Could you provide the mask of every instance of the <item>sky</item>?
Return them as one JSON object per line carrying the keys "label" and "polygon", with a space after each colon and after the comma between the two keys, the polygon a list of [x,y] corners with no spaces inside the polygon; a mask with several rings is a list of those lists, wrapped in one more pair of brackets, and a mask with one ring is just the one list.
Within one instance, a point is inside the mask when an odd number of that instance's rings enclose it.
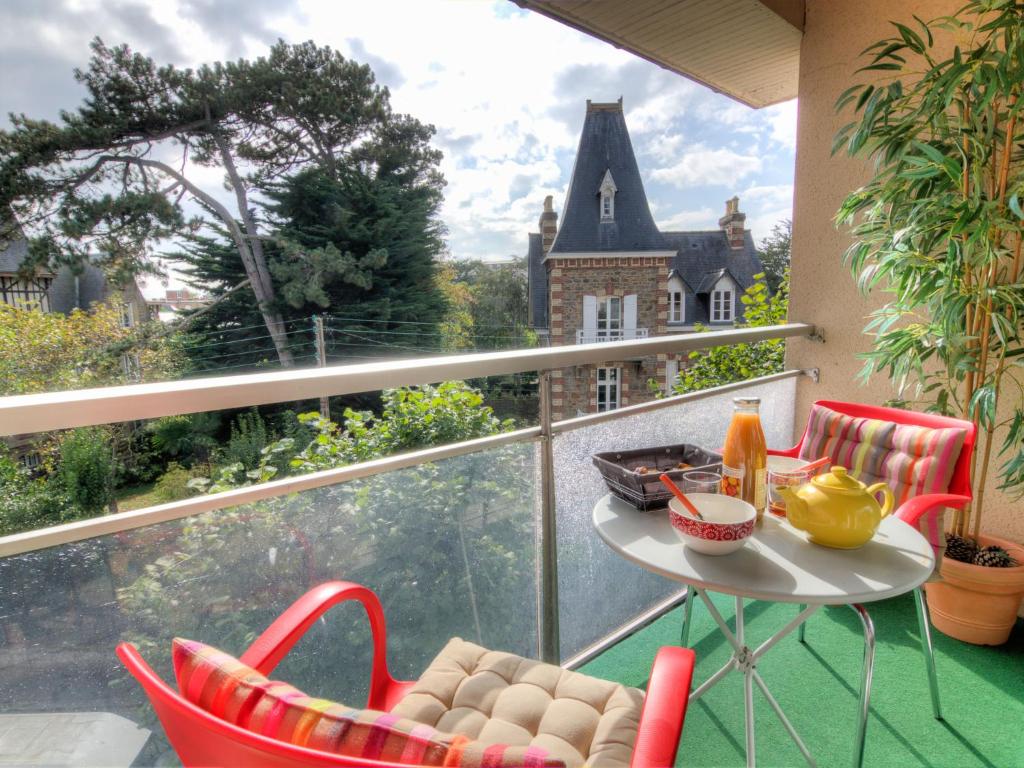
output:
{"label": "sky", "polygon": [[527,232],[535,231],[545,195],[553,194],[556,212],[563,207],[587,102],[623,100],[626,120],[654,218],[663,230],[715,228],[728,198],[737,194],[756,242],[768,235],[773,224],[791,215],[796,117],[796,101],[755,110],[577,31],[502,0],[44,0],[3,0],[0,4],[0,118],[6,127],[8,112],[25,113],[34,118],[57,119],[60,110],[78,106],[83,95],[71,72],[88,61],[88,41],[98,34],[107,44],[125,43],[161,62],[191,67],[204,62],[262,55],[276,39],[329,45],[372,67],[379,81],[390,89],[393,108],[436,126],[435,145],[445,153],[442,167],[447,183],[441,217],[447,228],[449,253],[456,258],[499,259],[526,253]]}

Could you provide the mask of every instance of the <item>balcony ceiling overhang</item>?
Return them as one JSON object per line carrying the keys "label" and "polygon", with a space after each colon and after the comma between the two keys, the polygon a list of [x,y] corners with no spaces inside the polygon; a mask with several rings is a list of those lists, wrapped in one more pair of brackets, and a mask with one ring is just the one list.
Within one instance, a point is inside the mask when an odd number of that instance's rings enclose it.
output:
{"label": "balcony ceiling overhang", "polygon": [[755,108],[760,108],[797,97],[800,47],[804,12],[804,0],[631,0],[627,2],[611,2],[607,0],[512,0],[520,6],[542,14],[621,48]]}

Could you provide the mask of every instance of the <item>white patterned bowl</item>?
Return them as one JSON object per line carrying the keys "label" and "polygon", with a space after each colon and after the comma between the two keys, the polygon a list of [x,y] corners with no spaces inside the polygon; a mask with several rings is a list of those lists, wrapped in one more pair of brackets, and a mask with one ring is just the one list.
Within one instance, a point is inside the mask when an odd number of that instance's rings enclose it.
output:
{"label": "white patterned bowl", "polygon": [[753,531],[756,519],[756,510],[752,505],[739,499],[720,494],[692,493],[687,496],[704,517],[703,521],[692,517],[677,499],[671,499],[669,505],[669,518],[673,528],[689,549],[707,555],[725,555],[740,549]]}

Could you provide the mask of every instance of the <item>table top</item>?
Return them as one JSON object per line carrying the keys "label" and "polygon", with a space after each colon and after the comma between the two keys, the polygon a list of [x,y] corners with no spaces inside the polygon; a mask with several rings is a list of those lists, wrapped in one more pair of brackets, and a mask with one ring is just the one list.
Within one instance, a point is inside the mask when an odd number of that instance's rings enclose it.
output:
{"label": "table top", "polygon": [[687,549],[670,524],[666,510],[643,512],[608,494],[595,505],[592,520],[598,534],[616,553],[652,572],[674,580],[716,592],[770,601],[833,605],[871,602],[903,594],[924,583],[933,571],[934,554],[927,540],[913,527],[891,516],[884,518],[875,537],[861,548],[850,550],[832,549],[808,542],[806,534],[768,513],[742,549],[725,556],[708,556]]}

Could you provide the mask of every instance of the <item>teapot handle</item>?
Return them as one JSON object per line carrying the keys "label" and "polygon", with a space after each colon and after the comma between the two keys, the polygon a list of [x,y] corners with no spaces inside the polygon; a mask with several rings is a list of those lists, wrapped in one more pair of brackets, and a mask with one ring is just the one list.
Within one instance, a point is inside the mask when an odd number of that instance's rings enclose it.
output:
{"label": "teapot handle", "polygon": [[880,482],[870,486],[866,489],[868,493],[874,497],[880,490],[884,495],[884,502],[881,506],[881,514],[882,519],[892,512],[894,504],[894,496],[891,490],[885,482]]}

